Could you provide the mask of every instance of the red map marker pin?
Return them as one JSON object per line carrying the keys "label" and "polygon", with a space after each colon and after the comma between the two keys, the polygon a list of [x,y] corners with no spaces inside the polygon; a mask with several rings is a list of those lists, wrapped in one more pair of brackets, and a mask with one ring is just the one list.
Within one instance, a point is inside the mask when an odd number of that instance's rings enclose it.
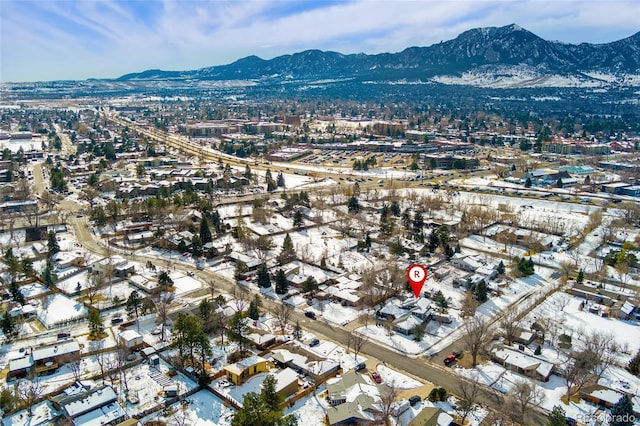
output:
{"label": "red map marker pin", "polygon": [[420,294],[422,288],[427,278],[427,269],[423,265],[415,263],[410,266],[407,270],[407,278],[413,290],[415,297],[418,298]]}

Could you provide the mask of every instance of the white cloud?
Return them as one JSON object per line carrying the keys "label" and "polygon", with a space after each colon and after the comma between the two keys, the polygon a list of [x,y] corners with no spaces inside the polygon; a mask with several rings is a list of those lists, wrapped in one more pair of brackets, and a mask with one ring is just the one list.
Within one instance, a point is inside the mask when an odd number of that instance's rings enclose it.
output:
{"label": "white cloud", "polygon": [[296,5],[287,0],[263,1],[196,1],[166,0],[162,2],[81,1],[33,2],[2,0],[0,81],[9,81],[101,77],[116,77],[122,74],[152,68],[182,70],[227,63],[251,54],[267,58],[312,48],[350,53],[396,52],[410,46],[426,46],[456,37],[460,33],[473,27],[498,26],[516,23],[544,38],[569,42],[610,42],[630,35],[639,30],[640,1],[450,1],[369,1],[361,0],[345,3],[328,3],[322,7],[304,11],[304,2],[297,12],[282,15],[279,11]]}

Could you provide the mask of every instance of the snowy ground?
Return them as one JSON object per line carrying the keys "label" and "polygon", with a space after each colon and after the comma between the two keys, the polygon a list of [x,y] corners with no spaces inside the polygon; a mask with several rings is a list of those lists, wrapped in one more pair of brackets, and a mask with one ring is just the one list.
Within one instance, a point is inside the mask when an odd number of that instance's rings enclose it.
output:
{"label": "snowy ground", "polygon": [[[284,413],[285,415],[292,414],[296,417],[300,426],[324,426],[327,407],[315,394],[311,394],[309,397],[301,399],[292,407],[286,409]],[[318,393],[321,391],[320,387]]]}
{"label": "snowy ground", "polygon": [[58,293],[46,297],[44,302],[38,312],[38,316],[42,323],[47,327],[51,327],[64,322],[76,320],[87,316],[88,312],[87,308],[74,300],[69,298],[62,294]]}
{"label": "snowy ground", "polygon": [[[185,399],[185,403],[179,402],[169,407],[169,410],[162,410],[155,413],[142,419],[143,424],[148,421],[156,419],[165,421],[169,424],[181,424],[193,426],[224,426],[229,425],[234,411],[230,408],[224,405],[220,399],[207,390],[202,390]],[[166,411],[168,415],[163,414]]]}

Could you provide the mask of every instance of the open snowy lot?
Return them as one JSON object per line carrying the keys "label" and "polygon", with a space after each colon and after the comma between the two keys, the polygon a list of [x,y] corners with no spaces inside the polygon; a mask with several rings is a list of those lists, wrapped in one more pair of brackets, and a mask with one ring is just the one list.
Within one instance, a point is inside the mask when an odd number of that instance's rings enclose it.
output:
{"label": "open snowy lot", "polygon": [[164,410],[159,411],[142,419],[143,424],[148,421],[156,419],[165,421],[171,424],[181,424],[193,426],[222,426],[229,425],[234,411],[230,408],[224,405],[222,401],[212,393],[206,389],[198,392],[190,396],[182,402],[178,402]]}
{"label": "open snowy lot", "polygon": [[88,311],[86,307],[80,303],[62,294],[58,293],[46,297],[38,312],[38,316],[41,322],[47,327],[51,327],[59,324],[76,320],[88,316]]}

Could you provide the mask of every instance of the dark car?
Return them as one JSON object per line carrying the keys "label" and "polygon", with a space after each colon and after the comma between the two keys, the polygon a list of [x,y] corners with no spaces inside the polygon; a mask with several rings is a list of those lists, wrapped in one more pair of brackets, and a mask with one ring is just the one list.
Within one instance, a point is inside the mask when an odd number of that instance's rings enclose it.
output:
{"label": "dark car", "polygon": [[354,367],[355,371],[360,371],[365,369],[366,367],[365,363],[359,363]]}
{"label": "dark car", "polygon": [[65,339],[71,337],[71,333],[69,332],[60,332],[58,333],[57,334],[57,339]]}
{"label": "dark car", "polygon": [[418,395],[414,395],[410,397],[409,400],[410,405],[413,406],[415,405],[423,399]]}
{"label": "dark car", "polygon": [[456,357],[454,354],[450,354],[443,361],[446,366],[449,366],[455,362],[457,358]]}
{"label": "dark car", "polygon": [[305,316],[311,319],[316,319],[316,314],[314,312],[310,311],[305,311]]}
{"label": "dark car", "polygon": [[113,325],[118,324],[124,322],[124,319],[121,317],[113,317],[111,321],[111,322]]}
{"label": "dark car", "polygon": [[314,347],[319,345],[320,343],[321,342],[317,339],[313,339],[309,344],[310,347]]}
{"label": "dark car", "polygon": [[567,417],[566,420],[566,425],[572,426],[576,426],[577,424],[577,423],[576,419],[569,417]]}
{"label": "dark car", "polygon": [[382,383],[382,380],[380,375],[376,372],[372,372],[371,375],[375,382],[379,384]]}

